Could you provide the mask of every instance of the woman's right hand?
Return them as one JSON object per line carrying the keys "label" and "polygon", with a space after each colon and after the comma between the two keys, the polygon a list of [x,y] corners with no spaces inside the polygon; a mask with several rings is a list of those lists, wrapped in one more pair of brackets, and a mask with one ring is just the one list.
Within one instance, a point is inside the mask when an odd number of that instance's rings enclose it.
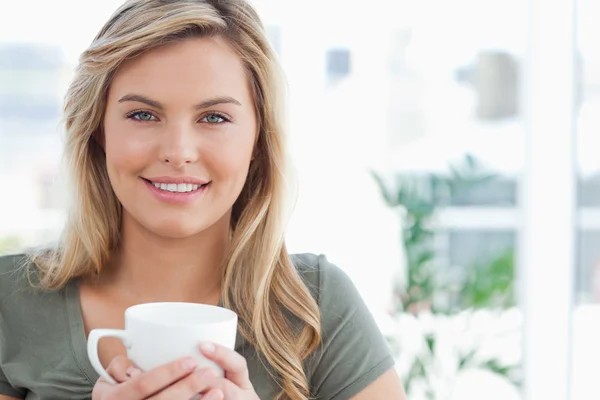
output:
{"label": "woman's right hand", "polygon": [[141,400],[145,399],[158,400],[189,400],[202,393],[202,400],[223,400],[223,394],[219,389],[214,389],[207,392],[208,388],[206,382],[215,376],[214,372],[209,368],[196,369],[197,365],[193,359],[183,359],[156,368],[144,373],[139,370],[132,361],[123,356],[118,356],[113,359],[106,370],[118,383],[112,384],[101,378],[95,384],[92,394],[92,400]]}

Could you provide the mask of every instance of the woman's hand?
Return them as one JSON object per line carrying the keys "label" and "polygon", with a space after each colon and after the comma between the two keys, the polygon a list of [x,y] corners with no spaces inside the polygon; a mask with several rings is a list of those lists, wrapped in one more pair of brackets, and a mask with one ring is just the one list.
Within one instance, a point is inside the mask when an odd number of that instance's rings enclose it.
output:
{"label": "woman's hand", "polygon": [[202,394],[202,400],[260,400],[254,390],[250,381],[246,361],[241,355],[232,350],[221,346],[210,344],[204,344],[201,348],[202,353],[209,359],[221,366],[225,372],[225,378],[218,377],[211,368],[196,369],[196,365],[193,359],[180,360],[143,373],[128,359],[123,356],[117,356],[110,364],[106,371],[119,383],[113,385],[100,378],[94,387],[92,395],[92,400],[110,400],[114,399],[129,400],[140,400],[144,399],[159,400],[167,399],[180,400],[198,399],[197,394]]}
{"label": "woman's hand", "polygon": [[115,384],[109,383],[102,378],[99,379],[93,389],[92,400],[140,400],[144,399],[159,400],[169,399],[178,400],[188,400],[201,393],[203,394],[203,400],[216,400],[223,399],[222,392],[210,389],[204,376],[208,372],[209,377],[215,376],[213,372],[206,369],[196,369],[197,365],[193,359],[185,359],[170,363],[142,374],[129,359],[123,356],[113,358],[106,371],[119,383]]}
{"label": "woman's hand", "polygon": [[[200,346],[201,351],[205,357],[219,365],[224,370],[225,374],[224,378],[217,377],[212,370],[207,371],[206,382],[210,388],[218,394],[223,393],[223,400],[260,400],[253,387],[251,382],[250,382],[246,359],[238,353],[226,347],[210,343],[206,343]],[[212,397],[206,399],[203,395],[202,400],[213,400]],[[221,399],[217,397],[214,399]]]}

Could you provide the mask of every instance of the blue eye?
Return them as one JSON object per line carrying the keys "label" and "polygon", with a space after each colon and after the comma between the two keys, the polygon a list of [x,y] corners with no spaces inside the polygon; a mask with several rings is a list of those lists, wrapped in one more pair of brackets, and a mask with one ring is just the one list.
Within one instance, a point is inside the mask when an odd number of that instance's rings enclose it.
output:
{"label": "blue eye", "polygon": [[223,116],[222,115],[213,113],[214,114],[209,114],[203,118],[202,118],[201,122],[206,122],[210,124],[220,124],[224,122],[229,122],[229,120]]}
{"label": "blue eye", "polygon": [[156,120],[158,120],[154,115],[149,112],[145,111],[137,111],[127,115],[127,118],[132,119],[143,122],[148,122]]}

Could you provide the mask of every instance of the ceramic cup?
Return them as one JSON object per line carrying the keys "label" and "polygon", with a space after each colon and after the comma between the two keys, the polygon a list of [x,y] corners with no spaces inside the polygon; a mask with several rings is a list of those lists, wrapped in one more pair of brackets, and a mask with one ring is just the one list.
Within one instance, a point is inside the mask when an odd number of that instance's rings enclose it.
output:
{"label": "ceramic cup", "polygon": [[149,303],[133,306],[125,310],[125,329],[94,329],[89,333],[87,351],[90,362],[99,375],[111,383],[115,382],[103,367],[98,357],[98,344],[101,338],[110,337],[121,339],[127,350],[127,356],[144,372],[184,357],[191,357],[197,360],[198,367],[212,367],[219,376],[225,375],[222,368],[202,355],[198,346],[204,342],[212,342],[234,350],[237,330],[237,315],[232,311],[221,307],[191,303],[164,303]]}

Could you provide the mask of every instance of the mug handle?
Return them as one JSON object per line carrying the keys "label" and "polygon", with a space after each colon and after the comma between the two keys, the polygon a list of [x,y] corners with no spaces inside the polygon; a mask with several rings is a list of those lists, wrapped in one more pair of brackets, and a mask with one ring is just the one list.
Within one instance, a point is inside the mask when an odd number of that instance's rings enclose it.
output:
{"label": "mug handle", "polygon": [[103,368],[98,355],[98,344],[100,339],[107,337],[117,338],[121,340],[126,347],[130,348],[130,338],[125,330],[109,329],[93,329],[88,335],[87,349],[88,357],[93,367],[100,376],[110,383],[115,384],[117,383],[111,375]]}

